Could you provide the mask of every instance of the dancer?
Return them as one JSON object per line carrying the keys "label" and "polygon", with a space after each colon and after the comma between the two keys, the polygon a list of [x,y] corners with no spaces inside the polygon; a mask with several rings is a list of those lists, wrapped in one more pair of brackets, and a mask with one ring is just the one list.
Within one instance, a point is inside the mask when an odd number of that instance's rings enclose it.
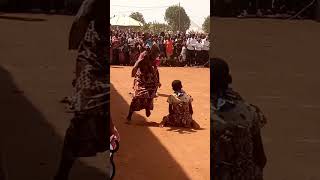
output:
{"label": "dancer", "polygon": [[132,77],[134,77],[134,85],[133,90],[134,88],[133,98],[129,109],[129,113],[127,117],[128,122],[129,120],[130,122],[134,111],[139,111],[145,109],[147,118],[151,115],[151,110],[153,110],[153,99],[155,98],[158,87],[161,86],[159,79],[159,73],[154,63],[160,52],[158,46],[154,44],[151,49],[147,48],[140,56],[138,61],[135,64],[132,71]]}
{"label": "dancer", "polygon": [[108,47],[109,48],[107,35],[108,25],[107,4],[105,0],[86,0],[82,3],[71,29],[69,43],[69,49],[73,50],[78,49],[78,56],[76,62],[76,75],[73,86],[73,96],[71,97],[70,108],[74,115],[67,130],[64,141],[60,165],[54,180],[67,180],[71,169],[75,160],[80,157],[91,157],[100,152],[106,152],[109,148],[109,123],[110,115],[109,111],[110,85],[108,81],[109,71],[109,64],[107,58]]}

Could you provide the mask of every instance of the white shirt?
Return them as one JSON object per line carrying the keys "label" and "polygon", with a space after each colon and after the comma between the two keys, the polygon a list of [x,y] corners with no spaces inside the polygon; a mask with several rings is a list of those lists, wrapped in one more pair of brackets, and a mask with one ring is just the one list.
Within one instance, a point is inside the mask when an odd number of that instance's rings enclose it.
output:
{"label": "white shirt", "polygon": [[197,42],[195,48],[196,51],[201,51],[202,49],[202,44],[199,42]]}
{"label": "white shirt", "polygon": [[181,52],[182,57],[183,56],[186,55],[186,48],[187,47],[183,46]]}
{"label": "white shirt", "polygon": [[194,50],[195,45],[196,47],[197,40],[193,38],[189,38],[187,41],[187,49],[190,50]]}
{"label": "white shirt", "polygon": [[131,36],[128,40],[128,44],[131,46],[134,46],[135,44],[135,39],[132,39]]}
{"label": "white shirt", "polygon": [[210,46],[210,42],[208,40],[204,39],[202,40],[203,50],[208,51],[209,51]]}

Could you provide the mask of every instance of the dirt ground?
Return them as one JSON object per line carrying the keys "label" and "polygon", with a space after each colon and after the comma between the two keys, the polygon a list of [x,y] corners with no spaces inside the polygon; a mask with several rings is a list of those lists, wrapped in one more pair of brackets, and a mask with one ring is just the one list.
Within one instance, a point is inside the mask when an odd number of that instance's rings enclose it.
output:
{"label": "dirt ground", "polygon": [[[115,158],[117,165],[117,180],[124,179],[153,179],[157,180],[168,179],[185,179],[204,180],[210,178],[210,148],[210,124],[209,120],[210,116],[209,89],[210,91],[209,76],[209,68],[159,68],[160,78],[162,86],[158,91],[159,97],[154,100],[154,110],[149,118],[146,118],[144,111],[139,112],[133,116],[132,123],[129,125],[125,123],[131,98],[130,92],[132,91],[133,80],[130,76],[132,67],[111,67],[111,81],[112,85],[111,98],[111,110],[113,119],[121,135],[121,147]],[[181,80],[184,88],[194,99],[193,105],[194,111],[194,119],[199,123],[203,130],[194,131],[194,130],[179,128],[159,128],[157,124],[161,122],[163,116],[168,115],[168,103],[166,103],[167,97],[172,93],[171,82],[176,79]]]}
{"label": "dirt ground", "polygon": [[263,130],[263,138],[268,159],[265,175],[265,180],[320,180],[319,168],[320,154],[320,94],[319,61],[320,23],[309,21],[293,21],[265,19],[229,19],[211,18],[211,27],[214,37],[213,44],[212,55],[225,58],[230,64],[234,83],[234,88],[238,91],[250,102],[260,106],[265,113],[268,119],[268,124]]}

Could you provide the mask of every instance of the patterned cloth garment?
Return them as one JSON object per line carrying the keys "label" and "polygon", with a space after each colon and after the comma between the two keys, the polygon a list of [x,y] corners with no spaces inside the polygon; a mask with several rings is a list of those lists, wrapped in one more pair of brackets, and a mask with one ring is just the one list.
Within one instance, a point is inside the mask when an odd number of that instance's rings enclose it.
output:
{"label": "patterned cloth garment", "polygon": [[193,101],[193,98],[188,94],[185,91],[181,90],[181,92],[175,92],[171,95],[168,97],[167,101],[171,106],[172,104],[172,113],[171,113],[163,118],[163,122],[167,122],[163,125],[165,126],[182,127],[191,127],[193,119],[192,120],[192,115],[190,112],[190,103],[194,102]]}
{"label": "patterned cloth garment", "polygon": [[260,133],[260,129],[266,124],[266,119],[265,117],[258,107],[255,106],[244,101],[240,95],[231,89],[228,89],[226,93],[222,97],[213,96],[211,100],[211,139],[213,140],[213,144],[211,144],[211,165],[212,171],[215,177],[214,179],[221,180],[263,180],[263,169],[257,165],[254,153],[255,149],[255,145],[253,141],[253,137]]}
{"label": "patterned cloth garment", "polygon": [[[157,88],[158,90],[159,81],[158,70],[156,67],[152,67],[150,72],[148,71],[144,71],[139,67],[137,70],[136,74],[134,75],[134,79],[133,92],[134,90],[132,102],[130,107],[132,111],[139,111],[143,109],[146,109],[153,110],[153,100],[156,96]],[[149,57],[146,56],[146,53],[142,53],[139,58],[140,59],[139,61]]]}
{"label": "patterned cloth garment", "polygon": [[83,39],[80,44],[78,55],[76,62],[76,70],[73,89],[73,93],[70,98],[69,109],[70,112],[74,113],[74,117],[72,119],[69,127],[67,130],[65,140],[65,145],[72,149],[73,156],[80,157],[85,157],[94,156],[99,152],[104,152],[109,148],[108,121],[110,117],[109,109],[110,87],[108,74],[107,51],[108,47],[103,35],[98,34],[95,28],[95,21],[91,21]]}

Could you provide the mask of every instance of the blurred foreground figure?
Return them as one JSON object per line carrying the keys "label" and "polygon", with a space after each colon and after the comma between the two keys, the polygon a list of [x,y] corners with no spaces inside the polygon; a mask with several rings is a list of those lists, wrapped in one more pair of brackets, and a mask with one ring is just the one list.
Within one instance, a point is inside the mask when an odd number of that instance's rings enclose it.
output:
{"label": "blurred foreground figure", "polygon": [[6,169],[4,159],[3,153],[0,151],[0,180],[7,180],[7,176],[6,172],[7,174]]}
{"label": "blurred foreground figure", "polygon": [[210,71],[211,84],[211,139],[213,142],[211,146],[211,164],[213,179],[218,180],[263,180],[263,169],[266,164],[266,158],[261,137],[260,130],[266,123],[266,118],[259,109],[259,108],[243,100],[241,96],[230,88],[229,86],[232,82],[232,78],[229,72],[229,68],[227,64],[223,59],[214,58],[210,60],[211,72]]}
{"label": "blurred foreground figure", "polygon": [[99,153],[105,152],[109,150],[110,138],[110,126],[109,122],[110,116],[109,110],[110,90],[110,85],[108,81],[109,77],[109,66],[107,58],[108,44],[107,32],[108,28],[107,1],[103,0],[86,0],[82,3],[71,29],[69,43],[69,49],[74,50],[78,50],[78,56],[76,60],[76,71],[73,86],[73,93],[70,99],[69,108],[74,115],[66,132],[60,165],[54,180],[67,180],[71,169],[75,160],[80,157],[92,157]]}

